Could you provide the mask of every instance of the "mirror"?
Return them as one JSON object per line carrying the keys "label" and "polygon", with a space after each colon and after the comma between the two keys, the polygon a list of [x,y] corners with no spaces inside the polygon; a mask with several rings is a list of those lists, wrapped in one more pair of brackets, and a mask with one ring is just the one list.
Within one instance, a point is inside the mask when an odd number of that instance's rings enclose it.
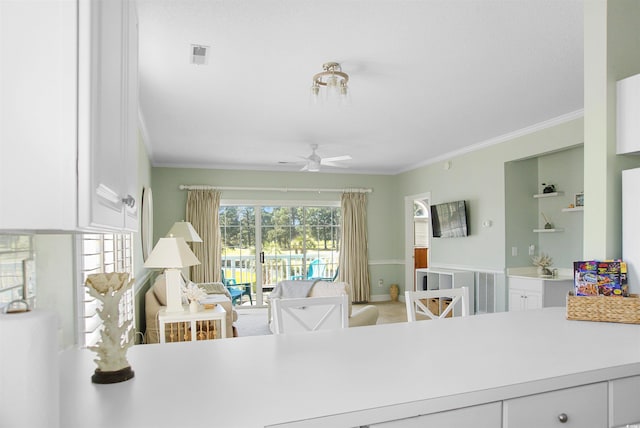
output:
{"label": "mirror", "polygon": [[142,194],[141,221],[141,230],[140,234],[141,238],[143,259],[146,261],[153,247],[153,212],[152,189],[147,187],[148,188],[143,188]]}

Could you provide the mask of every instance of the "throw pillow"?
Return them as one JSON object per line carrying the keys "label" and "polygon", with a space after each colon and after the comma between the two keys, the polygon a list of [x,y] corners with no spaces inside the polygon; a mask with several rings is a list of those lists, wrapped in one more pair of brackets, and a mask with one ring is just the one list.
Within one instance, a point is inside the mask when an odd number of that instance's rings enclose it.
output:
{"label": "throw pillow", "polygon": [[231,298],[230,294],[224,284],[220,282],[213,282],[211,283],[201,283],[197,285],[201,288],[204,289],[207,294],[223,294],[227,295],[227,297]]}
{"label": "throw pillow", "polygon": [[333,282],[317,281],[313,286],[309,295],[311,297],[329,297],[338,296],[343,294],[347,294],[348,298],[348,314],[351,318],[352,309],[352,305],[350,292],[350,286],[343,282]]}

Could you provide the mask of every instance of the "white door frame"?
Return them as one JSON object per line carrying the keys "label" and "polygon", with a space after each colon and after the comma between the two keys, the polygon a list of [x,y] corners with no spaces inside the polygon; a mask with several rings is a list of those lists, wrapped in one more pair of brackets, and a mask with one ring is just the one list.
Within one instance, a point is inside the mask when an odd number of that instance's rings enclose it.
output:
{"label": "white door frame", "polygon": [[[413,208],[414,200],[422,200],[424,199],[431,200],[431,193],[428,192],[418,194],[405,196],[404,219],[405,217],[405,291],[412,290],[414,281],[414,221]],[[428,253],[428,259],[431,259],[431,250]],[[401,296],[403,301],[405,299]]]}

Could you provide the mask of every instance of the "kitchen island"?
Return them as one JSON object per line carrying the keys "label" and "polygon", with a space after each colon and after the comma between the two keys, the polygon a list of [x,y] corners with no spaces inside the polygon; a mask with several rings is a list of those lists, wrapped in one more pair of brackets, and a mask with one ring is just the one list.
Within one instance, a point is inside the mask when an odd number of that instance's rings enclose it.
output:
{"label": "kitchen island", "polygon": [[551,427],[564,413],[571,422],[559,426],[608,427],[640,421],[637,398],[640,393],[640,325],[568,321],[562,308],[488,314],[440,320],[390,324],[278,336],[259,336],[187,343],[140,345],[129,349],[129,359],[136,377],[123,383],[108,385],[91,384],[90,378],[94,370],[93,353],[87,350],[66,350],[61,357],[61,425],[66,428],[105,427],[302,427],[409,427],[414,422],[438,420],[442,426],[461,426],[471,420],[474,427],[524,427],[520,420]]}

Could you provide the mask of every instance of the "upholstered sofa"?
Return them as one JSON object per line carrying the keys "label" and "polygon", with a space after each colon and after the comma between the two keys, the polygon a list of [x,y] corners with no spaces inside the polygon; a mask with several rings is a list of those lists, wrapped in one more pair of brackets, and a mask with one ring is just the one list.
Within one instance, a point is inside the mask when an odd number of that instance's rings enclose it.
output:
{"label": "upholstered sofa", "polygon": [[[159,343],[159,325],[157,315],[160,309],[166,305],[166,284],[164,275],[159,275],[155,280],[153,284],[145,294],[145,318],[146,322],[145,343]],[[234,331],[233,324],[237,319],[237,313],[233,308],[231,302],[231,297],[223,283],[207,283],[203,284],[197,284],[210,294],[224,294],[229,298],[229,302],[221,303],[227,314],[227,332],[226,336],[230,338],[234,336]]]}
{"label": "upholstered sofa", "polygon": [[[315,280],[317,281],[284,281],[278,284],[270,297],[288,298],[286,297],[305,297],[300,295],[287,295],[287,287],[292,288],[299,287],[307,297],[317,297],[338,296],[347,293],[349,305],[348,311],[349,319],[349,327],[354,327],[372,325],[376,325],[379,314],[378,308],[373,305],[367,305],[353,312],[351,300],[352,298],[352,289],[349,284],[342,282],[329,282]],[[269,305],[269,323],[271,331],[273,332],[273,326],[271,314],[271,305]],[[308,289],[308,294],[303,291]]]}

